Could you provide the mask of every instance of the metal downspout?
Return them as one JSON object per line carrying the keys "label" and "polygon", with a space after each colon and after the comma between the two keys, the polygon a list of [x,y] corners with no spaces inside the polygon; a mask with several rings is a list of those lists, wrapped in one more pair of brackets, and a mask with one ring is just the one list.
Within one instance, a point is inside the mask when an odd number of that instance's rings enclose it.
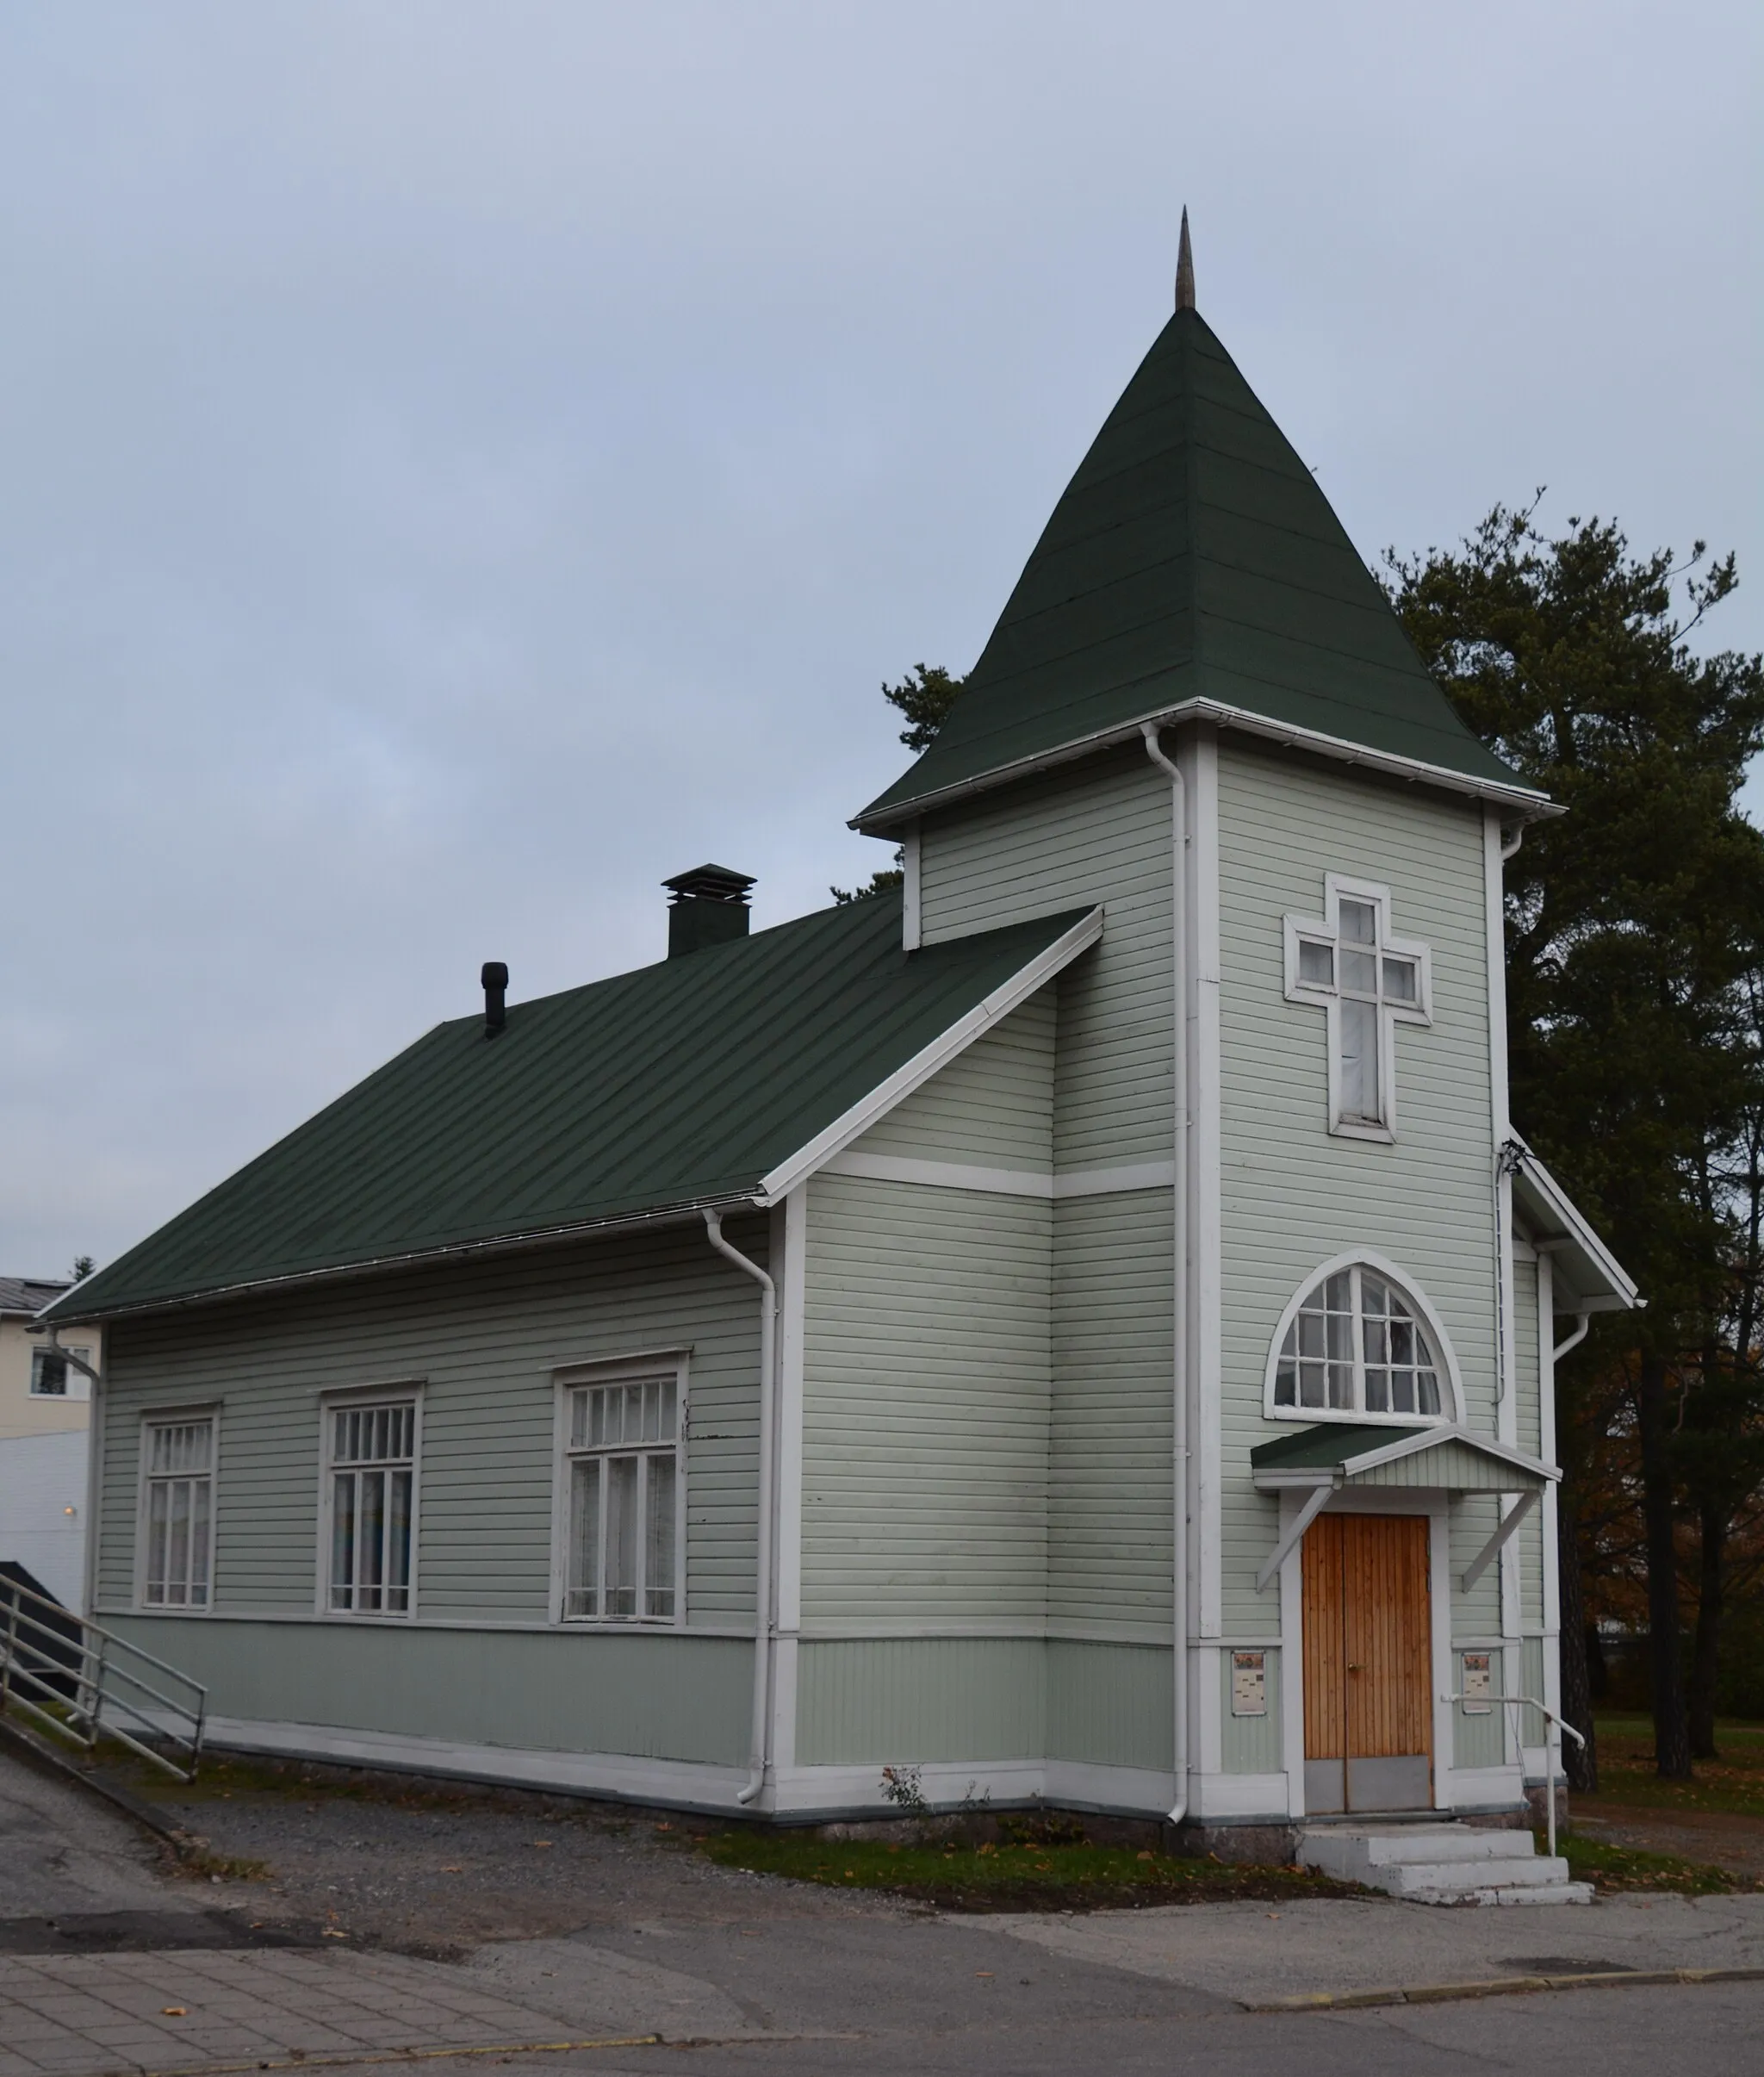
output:
{"label": "metal downspout", "polygon": [[749,1779],[736,1798],[743,1806],[753,1802],[764,1788],[767,1763],[771,1647],[773,1630],[772,1595],[774,1551],[774,1477],[776,1289],[773,1277],[730,1244],[722,1231],[720,1213],[706,1207],[703,1214],[711,1247],[761,1286],[758,1510],[755,1591],[755,1643]]}
{"label": "metal downspout", "polygon": [[1172,807],[1172,989],[1174,1003],[1173,1089],[1174,1217],[1173,1504],[1173,1754],[1176,1793],[1166,1821],[1178,1825],[1187,1815],[1189,1802],[1188,1560],[1189,1527],[1188,1317],[1188,1218],[1189,1139],[1186,922],[1186,852],[1188,843],[1185,782],[1177,765],[1162,750],[1157,724],[1145,723],[1141,731],[1150,758],[1171,777]]}

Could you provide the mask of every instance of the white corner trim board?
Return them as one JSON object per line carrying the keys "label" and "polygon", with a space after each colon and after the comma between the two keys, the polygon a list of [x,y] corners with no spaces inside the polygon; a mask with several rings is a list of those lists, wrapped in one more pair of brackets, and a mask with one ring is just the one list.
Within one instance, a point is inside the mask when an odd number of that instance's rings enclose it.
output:
{"label": "white corner trim board", "polygon": [[762,1179],[754,1201],[765,1207],[778,1200],[822,1167],[993,1026],[1010,1014],[1102,936],[1103,910],[1099,906],[1093,909],[1009,979]]}

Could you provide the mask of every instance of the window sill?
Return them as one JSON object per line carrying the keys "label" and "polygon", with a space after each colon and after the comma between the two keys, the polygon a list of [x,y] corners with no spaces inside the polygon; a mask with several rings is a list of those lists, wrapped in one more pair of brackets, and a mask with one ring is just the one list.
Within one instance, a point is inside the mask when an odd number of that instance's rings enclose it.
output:
{"label": "window sill", "polygon": [[1336,1119],[1328,1128],[1332,1135],[1387,1144],[1395,1144],[1396,1137],[1395,1131],[1387,1125],[1351,1119]]}
{"label": "window sill", "polygon": [[1311,1408],[1264,1403],[1264,1418],[1271,1421],[1309,1425],[1327,1422],[1355,1426],[1390,1426],[1394,1427],[1445,1427],[1452,1425],[1451,1417],[1444,1413],[1390,1413],[1329,1408]]}
{"label": "window sill", "polygon": [[556,1619],[554,1626],[561,1631],[615,1634],[639,1632],[654,1634],[671,1634],[684,1632],[687,1626],[675,1618],[597,1618],[562,1617]]}

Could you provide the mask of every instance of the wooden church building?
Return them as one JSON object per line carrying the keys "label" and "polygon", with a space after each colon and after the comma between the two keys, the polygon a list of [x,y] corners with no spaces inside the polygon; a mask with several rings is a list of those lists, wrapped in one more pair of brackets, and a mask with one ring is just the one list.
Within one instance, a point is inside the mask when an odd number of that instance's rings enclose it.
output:
{"label": "wooden church building", "polygon": [[1185,264],[1177,305],[1060,499],[945,727],[854,825],[903,847],[904,886],[750,935],[746,879],[713,866],[674,881],[668,958],[635,972],[509,1005],[490,967],[483,1012],[442,1024],[49,1311],[51,1326],[105,1330],[94,1415],[91,1613],[208,1686],[212,1738],[222,1745],[799,1819],[883,1812],[883,1769],[917,1768],[923,1796],[1171,1816],[1209,1837],[1348,1811],[1513,1814],[1545,1770],[1546,1719],[1496,1698],[1558,1699],[1552,1356],[1588,1312],[1634,1303],[1634,1287],[1508,1121],[1503,1005],[1502,861],[1550,807],[1456,718],[1307,470],[1196,308]]}

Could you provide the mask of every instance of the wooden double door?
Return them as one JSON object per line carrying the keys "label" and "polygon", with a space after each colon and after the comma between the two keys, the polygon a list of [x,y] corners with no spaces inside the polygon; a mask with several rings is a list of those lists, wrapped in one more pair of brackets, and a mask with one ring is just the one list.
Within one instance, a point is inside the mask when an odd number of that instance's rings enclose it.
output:
{"label": "wooden double door", "polygon": [[1388,1811],[1431,1807],[1432,1801],[1429,1522],[1425,1517],[1325,1513],[1307,1530],[1302,1549],[1306,1790],[1307,1812]]}

